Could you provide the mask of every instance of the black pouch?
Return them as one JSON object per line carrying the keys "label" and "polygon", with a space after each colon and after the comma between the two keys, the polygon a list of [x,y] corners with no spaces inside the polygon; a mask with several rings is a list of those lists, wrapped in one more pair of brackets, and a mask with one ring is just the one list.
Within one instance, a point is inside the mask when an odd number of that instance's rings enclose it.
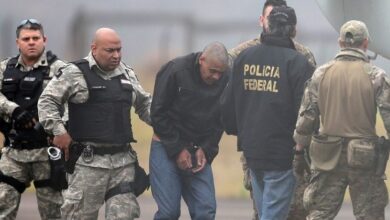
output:
{"label": "black pouch", "polygon": [[68,188],[68,183],[66,179],[65,164],[63,157],[61,159],[55,160],[49,160],[51,169],[50,174],[50,186],[55,190],[60,191]]}
{"label": "black pouch", "polygon": [[138,160],[136,157],[135,168],[135,175],[133,185],[134,189],[134,193],[136,197],[137,197],[142,194],[145,190],[149,189],[150,185],[149,175],[146,172],[140,165],[139,166]]}
{"label": "black pouch", "polygon": [[4,78],[3,81],[3,83],[1,91],[7,98],[7,99],[12,100],[14,99],[19,88],[18,87],[18,83],[20,82],[11,78]]}
{"label": "black pouch", "polygon": [[42,83],[41,77],[31,76],[27,76],[20,81],[19,88],[20,91],[23,96],[31,96],[36,92],[37,92],[40,87],[41,87]]}
{"label": "black pouch", "polygon": [[55,190],[60,191],[68,188],[68,184],[66,178],[65,166],[65,162],[63,154],[59,148],[53,147],[49,147],[47,150],[49,156],[50,172],[50,179],[49,183],[51,188]]}

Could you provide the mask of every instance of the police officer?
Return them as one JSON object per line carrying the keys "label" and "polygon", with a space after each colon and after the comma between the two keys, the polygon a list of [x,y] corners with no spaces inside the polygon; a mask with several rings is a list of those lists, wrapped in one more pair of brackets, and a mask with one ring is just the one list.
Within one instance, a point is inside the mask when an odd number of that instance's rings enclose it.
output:
{"label": "police officer", "polygon": [[[383,70],[371,64],[366,53],[369,41],[369,33],[365,24],[361,21],[351,20],[342,25],[340,31],[339,44],[341,49],[335,58],[317,69],[307,87],[305,98],[302,103],[294,137],[297,144],[297,150],[301,150],[305,146],[310,145],[310,150],[312,175],[311,181],[304,194],[304,205],[309,211],[308,220],[327,220],[334,219],[340,209],[347,186],[349,187],[355,217],[359,220],[367,219],[384,220],[384,209],[388,202],[388,193],[381,174],[375,174],[378,142],[375,130],[376,112],[378,108],[384,122],[387,133],[390,133],[390,111],[389,107],[390,88],[389,79]],[[313,136],[311,143],[308,137],[319,130],[318,135]]]}
{"label": "police officer", "polygon": [[[248,48],[239,55],[234,62],[232,77],[222,99],[223,119],[226,129],[234,132],[238,137],[238,142],[245,156],[250,172],[253,194],[259,219],[286,219],[294,189],[295,181],[292,168],[294,139],[293,141],[292,136],[298,110],[303,92],[305,81],[312,75],[313,67],[303,55],[297,52],[291,39],[291,34],[295,32],[296,18],[294,10],[290,7],[282,6],[273,8],[269,16],[269,27],[261,36],[261,44]],[[235,123],[229,122],[234,119]]]}
{"label": "police officer", "polygon": [[18,56],[4,60],[0,64],[0,77],[1,83],[0,104],[0,112],[2,119],[2,131],[7,139],[6,146],[3,150],[3,154],[0,163],[0,219],[15,219],[19,205],[21,194],[33,179],[36,190],[39,212],[42,219],[60,219],[60,207],[62,203],[62,198],[60,192],[50,187],[50,168],[48,155],[46,151],[48,146],[47,136],[39,125],[38,120],[37,103],[42,91],[57,70],[66,64],[49,51],[45,51],[46,37],[42,26],[36,19],[28,19],[22,21],[16,30],[16,44],[20,52]]}
{"label": "police officer", "polygon": [[[268,27],[268,17],[270,12],[272,11],[273,7],[280,6],[287,6],[286,1],[284,0],[266,0],[263,6],[263,9],[262,14],[259,19],[259,24],[262,28],[264,33]],[[259,35],[259,37],[243,42],[237,46],[228,51],[230,56],[233,60],[244,50],[249,47],[257,45],[261,43],[261,38]],[[316,66],[316,62],[314,56],[310,50],[310,49],[301,44],[294,39],[296,34],[294,31],[290,37],[292,38],[295,47],[297,51],[304,55],[308,60],[310,64],[314,67]]]}
{"label": "police officer", "polygon": [[[295,157],[294,166],[298,167],[296,174],[297,180],[297,186],[294,192],[293,200],[291,204],[289,213],[288,220],[305,220],[307,215],[307,211],[303,208],[303,194],[305,189],[308,184],[310,177],[310,173],[305,169],[307,166],[304,162],[304,155],[302,154]],[[259,24],[263,29],[263,33],[265,33],[268,26],[268,17],[273,8],[277,6],[286,6],[286,0],[266,0],[264,4],[262,14],[259,19]],[[229,51],[229,54],[233,61],[243,50],[244,50],[252,46],[259,45],[261,42],[261,36],[257,37],[257,38],[243,42],[234,48]],[[311,65],[315,68],[316,64],[315,58],[310,50],[306,47],[298,42],[294,38],[297,32],[293,32],[291,36],[290,36],[293,41],[295,49],[300,53],[306,57]],[[244,187],[250,191],[251,198],[253,195],[252,189],[251,187],[249,171],[244,155],[242,154],[240,159],[243,166],[244,176]],[[253,220],[257,219],[257,212],[254,206]]]}
{"label": "police officer", "polygon": [[[53,133],[54,137],[53,144],[64,150],[65,158],[69,166],[68,189],[63,191],[64,203],[61,209],[63,219],[97,219],[99,208],[106,202],[105,214],[107,219],[133,219],[139,217],[140,211],[133,189],[135,155],[130,152],[130,142],[134,142],[130,119],[130,108],[135,106],[135,111],[143,121],[150,124],[150,111],[151,97],[141,86],[133,70],[121,61],[121,40],[117,33],[109,28],[101,28],[96,31],[88,56],[65,67],[59,71],[43,92],[38,104],[40,120],[45,129]],[[59,116],[59,109],[65,102],[69,102],[69,118],[68,129],[66,129]]]}

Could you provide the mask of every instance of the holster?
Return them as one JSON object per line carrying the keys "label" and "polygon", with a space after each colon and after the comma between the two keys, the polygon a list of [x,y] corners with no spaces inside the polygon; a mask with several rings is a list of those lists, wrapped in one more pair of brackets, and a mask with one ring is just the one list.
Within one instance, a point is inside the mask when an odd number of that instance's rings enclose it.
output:
{"label": "holster", "polygon": [[135,162],[135,173],[133,185],[133,191],[135,196],[137,197],[142,194],[145,190],[149,189],[150,185],[149,174],[147,174],[145,170],[139,165],[137,154],[131,147],[130,150],[135,157],[136,161]]}
{"label": "holster", "polygon": [[75,165],[77,161],[81,155],[82,151],[83,151],[83,147],[81,144],[77,143],[74,143],[70,145],[69,150],[69,157],[68,161],[65,162],[65,169],[67,173],[72,174],[73,174],[75,167]]}
{"label": "holster", "polygon": [[379,137],[377,143],[375,147],[376,147],[377,154],[378,156],[376,165],[375,174],[382,177],[384,174],[387,166],[388,158],[389,160],[390,141],[385,139],[383,136],[381,137]]}
{"label": "holster", "polygon": [[133,185],[134,187],[134,193],[137,197],[150,187],[150,183],[149,176],[145,171],[139,164],[137,159],[135,163],[135,177]]}

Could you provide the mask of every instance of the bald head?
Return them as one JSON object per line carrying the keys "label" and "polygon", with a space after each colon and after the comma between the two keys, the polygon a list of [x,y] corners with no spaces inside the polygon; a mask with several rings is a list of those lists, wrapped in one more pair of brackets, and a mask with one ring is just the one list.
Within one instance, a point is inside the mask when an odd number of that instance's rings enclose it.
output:
{"label": "bald head", "polygon": [[199,59],[200,70],[200,74],[202,79],[205,83],[210,85],[213,84],[221,78],[223,74],[227,71],[229,63],[228,53],[225,47],[222,43],[218,42],[213,42],[205,47]]}
{"label": "bald head", "polygon": [[110,28],[107,28],[103,27],[105,28],[100,28],[96,31],[94,36],[92,44],[93,43],[98,43],[102,41],[111,40],[118,40],[120,41],[119,35],[116,32],[116,31]]}
{"label": "bald head", "polygon": [[91,51],[94,58],[97,63],[102,70],[107,71],[112,71],[119,66],[121,59],[121,41],[119,36],[114,29],[107,28],[99,28],[95,33],[91,46]]}

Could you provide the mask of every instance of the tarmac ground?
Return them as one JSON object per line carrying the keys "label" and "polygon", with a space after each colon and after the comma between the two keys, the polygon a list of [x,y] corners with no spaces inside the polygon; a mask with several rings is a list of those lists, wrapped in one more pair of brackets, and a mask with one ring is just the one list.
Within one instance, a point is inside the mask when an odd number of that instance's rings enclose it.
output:
{"label": "tarmac ground", "polygon": [[[250,199],[235,199],[217,198],[217,211],[216,220],[250,220],[252,212],[252,205]],[[22,195],[22,199],[16,220],[38,220],[40,219],[38,211],[37,206],[35,195],[33,192],[26,192]],[[141,195],[138,199],[141,209],[141,217],[138,219],[145,220],[149,220],[153,219],[154,212],[158,209],[152,197],[147,195]],[[344,204],[335,220],[351,220],[355,219],[352,212],[352,207],[350,203],[344,203]],[[191,220],[187,210],[186,206],[184,202],[182,202],[181,215],[181,220]],[[104,220],[103,207],[99,214],[99,220]],[[389,219],[390,213],[390,207],[387,205],[386,212],[387,219]]]}

